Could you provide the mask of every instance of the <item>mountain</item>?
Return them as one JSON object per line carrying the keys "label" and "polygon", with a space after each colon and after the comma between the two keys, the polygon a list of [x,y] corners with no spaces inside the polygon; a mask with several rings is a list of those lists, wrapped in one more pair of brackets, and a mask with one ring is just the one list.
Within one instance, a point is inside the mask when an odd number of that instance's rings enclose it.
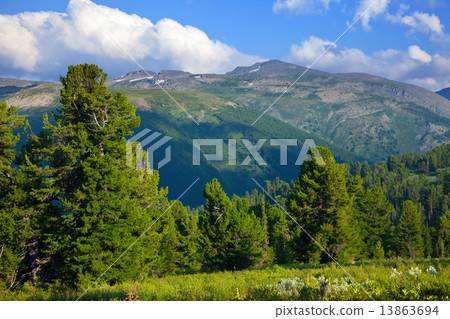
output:
{"label": "mountain", "polygon": [[[450,101],[437,94],[416,86],[398,82],[367,74],[354,73],[334,74],[310,69],[299,79],[306,69],[298,65],[273,60],[246,67],[239,67],[226,74],[193,74],[175,71],[163,71],[157,74],[148,72],[153,78],[149,79],[145,72],[132,72],[121,78],[112,80],[108,83],[112,87],[159,88],[211,93],[231,101],[254,108],[261,113],[277,100],[276,104],[266,113],[291,125],[316,135],[357,155],[375,161],[384,160],[389,154],[402,154],[408,152],[424,152],[448,140],[450,136]],[[279,100],[276,99],[289,88]]]}
{"label": "mountain", "polygon": [[[227,74],[194,74],[178,71],[162,71],[158,73],[147,71],[132,72],[107,82],[110,90],[123,92],[137,108],[137,112],[141,117],[141,126],[135,133],[145,128],[171,136],[172,161],[160,169],[161,185],[169,186],[171,198],[175,198],[198,176],[201,180],[191,192],[198,196],[190,198],[188,204],[195,205],[202,202],[201,191],[203,185],[214,177],[219,178],[225,190],[231,195],[235,193],[240,194],[255,187],[252,177],[260,181],[277,177],[289,181],[299,173],[296,165],[279,165],[280,147],[270,146],[270,139],[298,139],[297,147],[288,147],[288,163],[293,164],[305,139],[314,139],[317,145],[328,146],[339,161],[352,162],[356,160],[372,163],[384,160],[390,155],[426,151],[449,140],[450,134],[450,101],[437,94],[416,86],[397,82],[366,74],[334,74],[310,69],[300,78],[307,68],[279,61],[268,61],[247,67],[239,67]],[[26,115],[34,131],[40,131],[43,113],[54,110],[59,104],[60,83],[41,82],[7,79],[0,79],[0,100],[18,107],[21,114]],[[224,139],[224,161],[208,162],[203,159],[200,166],[192,166],[192,142],[194,138]],[[252,161],[250,165],[231,166],[227,164],[228,139],[236,139],[238,164],[244,160],[249,153],[240,139],[249,139],[253,144],[259,139],[267,139],[260,152],[269,165],[259,166]],[[273,107],[253,125],[254,121],[275,101]],[[190,114],[200,125],[195,124],[189,116]]]}
{"label": "mountain", "polygon": [[439,91],[437,92],[436,93],[449,100],[450,100],[450,88],[444,88]]}
{"label": "mountain", "polygon": [[[252,127],[251,122],[260,114],[256,110],[208,93],[187,91],[170,91],[170,95],[201,125],[195,124],[175,102],[163,90],[116,87],[111,87],[112,92],[121,91],[137,108],[137,113],[141,119],[140,128],[135,129],[135,134],[146,128],[171,137],[171,161],[159,170],[161,187],[169,186],[169,197],[173,199],[183,192],[197,177],[201,179],[183,200],[185,204],[197,206],[203,203],[201,192],[205,184],[213,178],[218,178],[226,192],[230,195],[235,194],[244,195],[246,191],[256,187],[252,177],[259,181],[272,180],[277,177],[289,181],[298,175],[298,166],[294,165],[303,143],[307,139],[314,139],[316,144],[325,146],[330,148],[338,160],[350,162],[365,159],[356,156],[315,136],[272,117],[268,116]],[[38,132],[42,127],[42,115],[54,111],[58,104],[60,83],[38,83],[30,87],[26,86],[20,91],[10,94],[5,100],[8,104],[17,106],[21,114],[26,116],[34,132]],[[224,139],[224,161],[207,161],[202,156],[200,166],[193,165],[193,139],[206,139]],[[253,161],[248,165],[240,165],[250,153],[240,139],[247,138],[254,144],[259,139],[267,139],[259,153],[269,165],[259,166]],[[280,147],[270,146],[270,139],[288,139],[298,139],[298,147],[288,147],[288,165],[280,165]],[[228,166],[228,151],[229,139],[236,139],[236,148],[237,166]],[[165,146],[155,152],[155,159],[165,158]],[[201,150],[213,153],[214,149],[205,147]],[[22,138],[19,147],[25,142]]]}

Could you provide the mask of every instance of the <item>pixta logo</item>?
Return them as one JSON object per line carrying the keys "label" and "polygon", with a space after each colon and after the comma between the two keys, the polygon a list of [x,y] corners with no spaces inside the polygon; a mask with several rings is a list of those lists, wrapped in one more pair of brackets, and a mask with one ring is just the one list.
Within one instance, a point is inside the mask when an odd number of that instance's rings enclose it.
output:
{"label": "pixta logo", "polygon": [[[154,169],[159,169],[171,161],[171,145],[167,146],[165,150],[165,155],[163,159],[158,162],[156,168],[154,166],[155,163],[154,156],[155,151],[161,147],[169,141],[172,138],[168,136],[162,136],[162,134],[158,132],[151,133],[151,130],[146,128],[126,141],[126,163],[128,167],[138,170],[142,170],[146,169],[149,173],[152,173]],[[133,144],[135,144],[135,163],[133,160]]]}
{"label": "pixta logo", "polygon": [[[224,147],[224,141],[221,139],[193,139],[193,165],[200,165],[201,151],[201,147],[215,147],[215,153],[211,154],[202,154],[208,161],[223,161]],[[259,139],[254,145],[247,139],[241,139],[249,154],[239,165],[249,165],[253,157],[258,165],[267,165],[266,161],[260,156],[259,151],[265,143],[267,139]],[[315,160],[320,165],[326,165],[320,153],[312,139],[306,139],[296,160],[295,165],[301,165],[304,160],[312,160],[307,151],[311,150]],[[287,156],[287,151],[289,146],[297,146],[297,139],[270,139],[270,146],[280,147],[280,165],[288,165]],[[228,165],[237,165],[236,150],[236,145],[237,141],[234,139],[228,139]]]}

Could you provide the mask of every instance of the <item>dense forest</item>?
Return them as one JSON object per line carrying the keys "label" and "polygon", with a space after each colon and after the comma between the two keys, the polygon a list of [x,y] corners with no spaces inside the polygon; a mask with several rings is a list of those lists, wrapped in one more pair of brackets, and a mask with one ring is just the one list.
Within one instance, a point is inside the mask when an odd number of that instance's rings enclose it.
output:
{"label": "dense forest", "polygon": [[[105,85],[108,76],[95,65],[70,66],[66,76],[61,78],[61,107],[52,115],[54,122],[44,115],[44,129],[36,134],[12,106],[0,103],[0,285],[2,289],[12,289],[26,282],[39,286],[56,283],[72,287],[86,287],[102,275],[100,280],[109,284],[174,274],[204,271],[237,270],[274,264],[344,262],[401,257],[406,258],[450,257],[450,145],[445,144],[425,154],[410,154],[391,156],[388,160],[371,166],[366,163],[339,164],[327,148],[317,147],[326,165],[319,164],[311,151],[311,159],[301,164],[299,174],[291,184],[280,180],[266,181],[265,190],[255,189],[243,197],[227,195],[216,178],[205,184],[202,194],[205,202],[202,208],[192,209],[167,198],[167,190],[158,186],[158,172],[130,169],[126,162],[126,139],[140,123],[133,106],[122,93],[112,93]],[[15,149],[20,135],[16,131],[23,130],[27,143],[19,150]]]}

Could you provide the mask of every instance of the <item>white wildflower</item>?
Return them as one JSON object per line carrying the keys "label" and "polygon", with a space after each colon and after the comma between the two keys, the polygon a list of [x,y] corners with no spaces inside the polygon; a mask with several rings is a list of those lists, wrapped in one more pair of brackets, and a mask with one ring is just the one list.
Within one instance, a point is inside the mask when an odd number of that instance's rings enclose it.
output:
{"label": "white wildflower", "polygon": [[397,271],[394,267],[391,271],[391,273],[389,277],[390,279],[395,278],[403,274],[402,273],[402,272]]}
{"label": "white wildflower", "polygon": [[422,272],[422,270],[417,267],[411,267],[411,268],[408,272],[408,276],[415,277],[419,276]]}
{"label": "white wildflower", "polygon": [[430,275],[431,276],[433,276],[437,274],[437,270],[432,266],[431,265],[426,269],[426,273]]}

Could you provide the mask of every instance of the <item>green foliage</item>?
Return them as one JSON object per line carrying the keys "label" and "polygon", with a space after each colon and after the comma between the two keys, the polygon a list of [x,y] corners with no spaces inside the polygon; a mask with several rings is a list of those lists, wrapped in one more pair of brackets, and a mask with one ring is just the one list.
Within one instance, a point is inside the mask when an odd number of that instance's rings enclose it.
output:
{"label": "green foliage", "polygon": [[[402,155],[391,155],[386,163],[384,162],[370,166],[366,163],[355,162],[352,169],[352,175],[358,175],[364,178],[363,186],[367,188],[381,188],[386,197],[393,207],[391,216],[392,224],[390,232],[394,231],[393,226],[398,225],[402,203],[408,200],[413,201],[417,206],[423,224],[428,226],[423,228],[424,250],[425,256],[435,257],[440,256],[445,243],[439,239],[438,230],[441,218],[450,207],[450,144],[444,144],[424,154],[416,154],[410,153]],[[383,247],[390,255],[397,249],[392,241],[393,236],[388,234],[383,243]]]}
{"label": "green foliage", "polygon": [[[384,248],[387,248],[386,238],[390,225],[390,221],[393,208],[380,188],[376,188],[372,189],[368,188],[364,192],[361,198],[358,202],[358,207],[361,231],[360,236],[361,239],[364,244],[363,251],[365,256],[369,258],[375,257],[376,254],[378,258],[384,258]],[[385,243],[383,248],[383,238]],[[380,253],[383,249],[383,254]]]}
{"label": "green foliage", "polygon": [[443,257],[450,256],[450,211],[447,211],[440,219],[438,238],[438,252],[439,256]]}
{"label": "green foliage", "polygon": [[[275,285],[271,284],[253,289],[249,300],[282,300],[291,301],[302,300],[307,301],[330,300],[335,301],[358,300],[397,300],[450,300],[448,283],[444,284],[435,279],[437,275],[444,280],[448,275],[445,268],[440,267],[438,272],[435,267],[421,263],[417,265],[407,263],[398,265],[401,269],[391,268],[390,272],[387,264],[368,265],[353,271],[352,266],[346,268],[356,277],[356,282],[348,277],[339,277],[337,273],[325,270],[304,274],[303,277],[285,278]],[[369,276],[360,276],[361,271],[371,272]]]}
{"label": "green foliage", "polygon": [[431,235],[430,229],[428,226],[424,226],[426,227],[423,227],[424,248],[424,256],[428,258],[432,256],[430,255],[434,255],[432,238]]}
{"label": "green foliage", "polygon": [[27,249],[26,244],[30,235],[28,211],[24,210],[22,205],[25,194],[21,188],[21,185],[24,181],[21,174],[16,175],[15,170],[12,165],[15,158],[16,152],[15,147],[20,137],[19,134],[14,134],[14,130],[22,127],[24,119],[17,114],[16,108],[12,107],[0,102],[0,212],[0,288],[13,287],[21,281],[24,270],[23,262]]}
{"label": "green foliage", "polygon": [[[432,227],[436,226],[440,218],[448,209],[450,202],[450,174],[448,169],[450,166],[450,144],[444,144],[424,154],[416,154],[410,153],[403,155],[390,156],[387,163],[383,162],[370,166],[366,163],[355,162],[352,169],[352,174],[361,176],[364,180],[364,187],[371,188],[377,187],[381,188],[394,208],[392,219],[396,224],[398,216],[397,212],[400,211],[402,203],[407,200],[411,200],[419,206],[425,223]],[[420,163],[426,163],[427,167],[431,165],[432,169],[423,170]]]}
{"label": "green foliage", "polygon": [[[129,169],[126,165],[125,146],[125,136],[132,133],[131,129],[139,125],[139,119],[135,114],[135,109],[121,93],[112,94],[105,86],[107,76],[97,66],[85,64],[70,67],[66,77],[61,77],[62,84],[61,99],[62,106],[55,115],[56,125],[51,124],[48,118],[44,117],[45,130],[37,136],[30,135],[23,153],[23,168],[32,179],[35,175],[40,181],[32,191],[42,211],[37,212],[39,234],[36,245],[44,255],[35,262],[45,268],[46,273],[41,275],[46,281],[60,277],[65,283],[77,286],[87,285],[94,280],[126,250],[133,244],[127,255],[117,261],[101,280],[111,283],[145,277],[149,272],[158,274],[171,272],[170,266],[161,271],[159,265],[163,261],[172,264],[174,258],[161,254],[161,260],[155,261],[158,251],[155,247],[157,243],[164,248],[165,240],[175,228],[174,222],[170,220],[171,212],[167,214],[167,235],[161,231],[150,232],[135,242],[168,205],[166,197],[167,190],[158,190],[158,175]],[[50,164],[46,168],[43,163]]]}
{"label": "green foliage", "polygon": [[[348,171],[345,165],[336,163],[330,151],[325,148],[317,147],[326,165],[320,165],[311,153],[313,160],[304,162],[301,166],[299,178],[294,182],[292,194],[288,201],[288,211],[302,228],[293,226],[293,250],[298,261],[320,262],[329,261],[335,258],[342,260],[352,258],[352,221],[354,217],[352,213],[352,208],[355,197],[360,191],[361,180],[357,178],[352,180],[348,178]],[[323,252],[319,245],[325,249]],[[310,237],[315,238],[314,242]]]}
{"label": "green foliage", "polygon": [[268,255],[264,251],[265,247],[266,235],[259,219],[253,214],[248,212],[248,202],[244,199],[238,199],[231,201],[222,189],[217,179],[213,179],[210,183],[207,183],[203,191],[203,195],[206,201],[205,210],[199,221],[199,227],[201,234],[201,242],[203,258],[203,262],[206,267],[213,270],[221,270],[244,269],[264,262],[264,257]]}
{"label": "green foliage", "polygon": [[280,264],[284,264],[293,261],[293,255],[290,249],[290,245],[291,233],[289,226],[290,225],[287,214],[276,207],[270,207],[267,212],[269,229],[268,228],[269,240],[269,246],[273,247],[274,253],[275,263]]}
{"label": "green foliage", "polygon": [[404,257],[413,258],[421,257],[423,254],[422,223],[421,224],[420,214],[417,209],[417,206],[411,201],[405,201],[402,205],[401,215],[397,229],[397,242],[398,246],[399,254]]}

